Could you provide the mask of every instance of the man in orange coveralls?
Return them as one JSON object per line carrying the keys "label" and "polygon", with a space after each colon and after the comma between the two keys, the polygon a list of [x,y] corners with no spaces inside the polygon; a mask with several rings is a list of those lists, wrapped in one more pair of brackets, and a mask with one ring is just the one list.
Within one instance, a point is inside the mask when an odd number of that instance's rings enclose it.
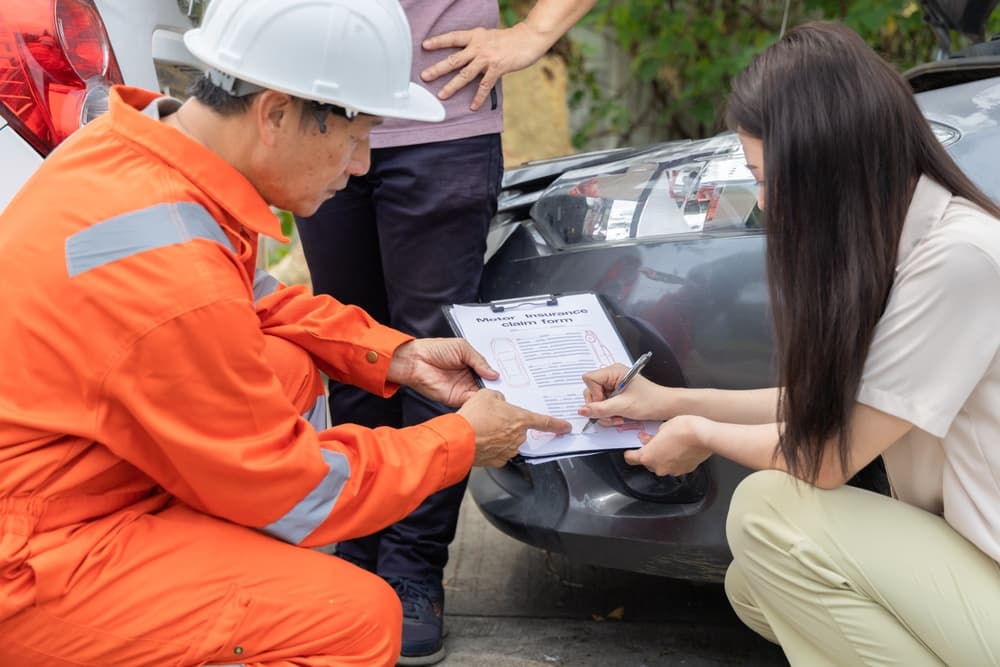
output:
{"label": "man in orange coveralls", "polygon": [[[0,317],[0,598],[0,666],[385,665],[397,661],[402,616],[398,597],[379,577],[308,548],[371,533],[408,515],[426,495],[459,481],[473,464],[499,465],[513,455],[527,428],[566,432],[569,423],[510,406],[495,391],[477,390],[469,369],[495,379],[484,358],[458,339],[415,340],[376,323],[363,312],[255,272],[258,234],[282,238],[271,204],[306,216],[368,165],[368,132],[381,116],[440,119],[441,105],[409,78],[411,40],[404,14],[395,0],[213,0],[201,29],[187,33],[186,43],[210,68],[186,104],[129,87],[112,89],[109,113],[79,131],[54,152],[0,216],[0,281],[6,294]],[[386,396],[404,384],[460,410],[405,429],[326,428],[320,372]]]}

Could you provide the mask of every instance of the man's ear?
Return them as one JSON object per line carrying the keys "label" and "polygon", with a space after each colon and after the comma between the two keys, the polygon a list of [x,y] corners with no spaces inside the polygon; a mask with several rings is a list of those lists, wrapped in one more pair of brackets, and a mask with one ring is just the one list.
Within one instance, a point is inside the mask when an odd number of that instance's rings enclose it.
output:
{"label": "man's ear", "polygon": [[287,94],[271,90],[265,90],[258,95],[253,104],[253,112],[261,142],[268,146],[273,146],[281,134],[287,132],[291,124],[298,125],[298,115],[296,106],[291,96]]}

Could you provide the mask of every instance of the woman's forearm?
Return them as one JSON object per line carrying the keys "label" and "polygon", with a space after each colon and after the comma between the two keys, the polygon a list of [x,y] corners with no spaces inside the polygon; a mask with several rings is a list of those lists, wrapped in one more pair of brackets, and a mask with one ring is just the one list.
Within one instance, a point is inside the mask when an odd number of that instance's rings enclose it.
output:
{"label": "woman's forearm", "polygon": [[680,415],[696,415],[718,422],[734,424],[770,424],[777,420],[776,412],[778,395],[778,388],[743,390],[668,388],[665,399],[667,413],[664,418]]}
{"label": "woman's forearm", "polygon": [[698,438],[712,452],[753,470],[773,469],[787,470],[783,459],[777,449],[779,434],[779,427],[778,423],[753,424],[753,425],[717,422],[709,420],[701,420],[696,427],[699,431]]}
{"label": "woman's forearm", "polygon": [[[807,481],[821,488],[832,489],[843,485],[855,474],[913,428],[911,422],[856,402],[849,421],[846,465],[841,463],[840,444],[836,434],[826,441],[816,472],[816,477]],[[773,469],[788,471],[787,462],[778,449],[779,436],[781,425],[777,423],[753,424],[722,423],[698,417],[688,417],[694,441],[714,453],[754,470]],[[801,477],[810,475],[809,466],[800,466],[796,474]]]}

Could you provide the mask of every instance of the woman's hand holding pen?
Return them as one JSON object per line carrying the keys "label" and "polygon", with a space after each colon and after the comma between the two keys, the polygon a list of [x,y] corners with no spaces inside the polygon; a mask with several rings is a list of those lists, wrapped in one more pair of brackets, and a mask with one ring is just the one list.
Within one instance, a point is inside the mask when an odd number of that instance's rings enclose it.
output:
{"label": "woman's hand holding pen", "polygon": [[584,375],[585,388],[584,397],[586,404],[578,411],[581,416],[598,418],[603,426],[621,425],[625,418],[637,420],[666,420],[656,434],[640,433],[638,439],[642,447],[624,452],[625,460],[632,465],[642,465],[657,475],[678,475],[692,471],[713,453],[704,443],[708,431],[714,422],[701,417],[689,415],[676,416],[676,402],[671,400],[680,390],[659,385],[637,374],[619,395],[610,396],[626,375],[629,368],[621,364],[615,364]]}
{"label": "woman's hand holding pen", "polygon": [[640,420],[657,420],[666,418],[663,409],[663,392],[667,389],[652,382],[640,375],[636,375],[623,391],[616,396],[610,396],[624,378],[630,368],[621,364],[615,364],[587,373],[583,377],[586,386],[584,393],[585,405],[580,408],[578,412],[581,416],[597,418],[602,426],[612,426],[621,424],[625,418]]}

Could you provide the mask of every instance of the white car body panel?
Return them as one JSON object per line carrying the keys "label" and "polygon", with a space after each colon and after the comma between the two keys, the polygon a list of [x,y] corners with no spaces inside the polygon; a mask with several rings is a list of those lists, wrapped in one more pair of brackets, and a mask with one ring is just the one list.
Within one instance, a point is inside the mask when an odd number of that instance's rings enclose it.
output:
{"label": "white car body panel", "polygon": [[8,125],[4,121],[0,120],[2,124],[0,131],[0,174],[0,213],[14,195],[42,163],[42,157]]}
{"label": "white car body panel", "polygon": [[166,63],[183,64],[198,67],[198,62],[184,47],[181,39],[184,32],[192,26],[190,19],[181,11],[176,0],[94,0],[104,22],[125,82],[130,85],[152,89],[159,89],[154,61]]}

